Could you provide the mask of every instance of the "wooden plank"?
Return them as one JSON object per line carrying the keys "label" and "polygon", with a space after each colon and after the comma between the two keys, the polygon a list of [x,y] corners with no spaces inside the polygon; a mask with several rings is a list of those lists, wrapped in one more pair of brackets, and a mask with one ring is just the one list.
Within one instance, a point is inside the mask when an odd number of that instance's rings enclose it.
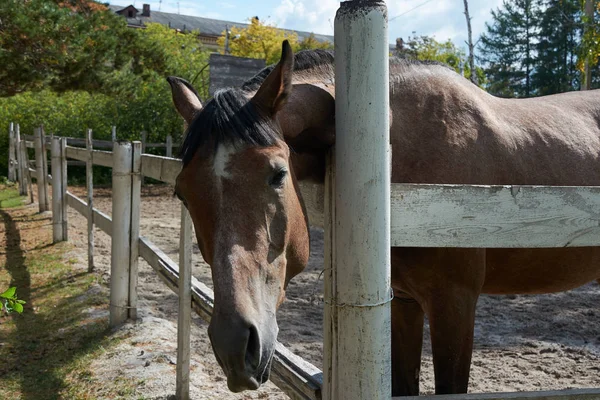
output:
{"label": "wooden plank", "polygon": [[112,236],[112,218],[95,208],[93,210],[93,221],[96,226],[104,232],[110,236]]}
{"label": "wooden plank", "polygon": [[182,164],[180,160],[159,156],[144,154],[142,154],[142,175],[167,183],[174,184],[177,176],[181,170]]}
{"label": "wooden plank", "polygon": [[[102,166],[111,167],[113,166],[112,153],[113,152],[97,150],[93,150],[92,156],[93,164]],[[70,146],[66,146],[66,153],[68,158],[79,160],[85,162],[87,159],[87,150],[84,148],[78,148]]]}
{"label": "wooden plank", "polygon": [[[272,368],[271,381],[293,399],[312,400],[321,400],[321,393],[322,373],[319,369],[292,353],[279,343],[276,344]],[[174,262],[161,250],[146,238],[140,236],[140,254],[155,270],[163,281],[177,294],[178,286],[179,266]],[[192,277],[192,305],[195,311],[205,320],[209,323],[214,305],[214,296],[211,289]]]}
{"label": "wooden plank", "polygon": [[22,159],[24,160],[23,170],[28,186],[29,196],[30,200],[30,204],[34,204],[34,199],[33,184],[32,175],[30,166],[32,163],[29,158],[29,153],[25,144],[25,142],[21,142],[18,151],[20,151],[22,155]]}
{"label": "wooden plank", "polygon": [[[96,226],[104,232],[110,236],[112,236],[112,220],[109,216],[95,208],[93,210],[93,221]],[[67,201],[67,205],[73,208],[80,214],[87,218],[88,210],[86,202],[74,195],[69,192],[68,191],[66,195]]]}
{"label": "wooden plank", "polygon": [[600,187],[517,186],[439,185],[397,184],[393,186],[391,199],[392,215],[392,245],[400,247],[496,247],[523,248],[593,246],[600,245]]}
{"label": "wooden plank", "polygon": [[413,396],[397,397],[391,398],[397,400],[510,400],[514,399],[525,400],[596,400],[600,399],[600,389],[569,389],[567,390],[541,391],[521,392],[499,393],[474,393],[466,394],[444,395]]}
{"label": "wooden plank", "polygon": [[85,217],[87,217],[87,204],[81,199],[69,192],[67,192],[67,196],[66,197],[68,206],[71,207],[77,211],[77,212]]}
{"label": "wooden plank", "polygon": [[61,186],[62,194],[62,205],[63,209],[62,213],[63,221],[62,219],[63,227],[63,240],[68,241],[68,219],[67,204],[65,200],[68,186],[68,172],[66,152],[66,141],[62,138],[60,139],[61,155],[61,169],[62,167],[61,176],[62,182]]}
{"label": "wooden plank", "polygon": [[166,147],[166,151],[165,156],[168,158],[172,158],[172,147],[173,149],[172,137],[173,136],[169,135],[166,137],[166,141],[165,145]]}
{"label": "wooden plank", "polygon": [[131,185],[131,228],[129,240],[130,240],[130,253],[129,290],[129,318],[134,320],[137,319],[137,312],[138,296],[137,292],[138,278],[139,243],[140,223],[141,195],[141,143],[135,140],[132,144],[132,162]]}
{"label": "wooden plank", "polygon": [[45,205],[45,210],[50,210],[49,198],[48,194],[49,190],[47,178],[48,174],[48,167],[47,144],[51,144],[46,142],[51,138],[45,136],[45,131],[42,124],[39,129],[41,137],[42,153],[43,175],[44,179],[38,181],[38,185],[42,183],[44,187],[44,196],[43,200]]}
{"label": "wooden plank", "polygon": [[191,270],[192,266],[192,222],[187,208],[181,203],[180,243],[179,254],[179,263],[180,271],[178,285],[179,285],[178,292],[179,302],[178,307],[177,344],[176,385],[176,396],[178,400],[189,400],[190,370],[190,341],[191,319],[191,280],[192,274]]}
{"label": "wooden plank", "polygon": [[93,212],[93,141],[92,137],[93,133],[91,129],[88,129],[86,133],[86,147],[87,151],[86,168],[87,203],[88,210],[87,211],[87,225],[88,247],[88,272],[93,272],[94,268],[94,245]]}
{"label": "wooden plank", "polygon": [[38,196],[38,200],[39,212],[41,213],[49,210],[46,203],[46,195],[45,191],[46,189],[44,175],[44,163],[43,158],[46,156],[43,152],[41,131],[40,128],[35,128],[35,147],[36,171],[36,181]]}
{"label": "wooden plank", "polygon": [[59,242],[63,240],[62,214],[63,210],[62,202],[65,201],[62,197],[62,190],[61,186],[62,182],[61,175],[62,171],[61,164],[61,153],[60,138],[57,137],[52,139],[51,148],[51,166],[54,179],[51,179],[52,187],[52,214],[53,236],[53,243]]}
{"label": "wooden plank", "polygon": [[10,121],[9,128],[9,146],[8,169],[8,180],[12,181],[12,182],[16,181],[17,174],[16,171],[17,160],[16,155],[14,124],[14,123]]}

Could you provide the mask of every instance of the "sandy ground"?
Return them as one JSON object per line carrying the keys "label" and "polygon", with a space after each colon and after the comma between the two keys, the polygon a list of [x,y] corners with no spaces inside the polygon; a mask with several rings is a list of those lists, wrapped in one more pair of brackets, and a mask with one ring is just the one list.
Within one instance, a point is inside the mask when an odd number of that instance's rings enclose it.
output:
{"label": "sandy ground", "polygon": [[[560,294],[528,296],[482,296],[478,304],[475,332],[475,346],[469,392],[490,392],[600,387],[600,309],[600,288],[597,283],[591,283],[578,289]],[[95,362],[96,376],[109,382],[118,375],[139,381],[138,395],[150,399],[168,399],[175,391],[177,296],[163,284],[148,264],[141,260],[139,279],[139,320],[123,327],[116,334],[128,338],[118,348]],[[322,368],[322,333],[323,285],[322,276],[323,232],[314,228],[312,232],[312,253],[308,269],[290,283],[287,298],[277,315],[280,328],[279,340],[293,351],[318,367]],[[194,315],[192,330],[191,399],[287,399],[271,382],[258,391],[235,394],[229,392],[222,372],[215,359],[206,332],[207,324]],[[144,187],[141,214],[141,234],[151,240],[177,262],[178,249],[180,204],[169,187]],[[86,220],[70,208],[69,213],[69,240],[75,244],[81,263],[87,263]],[[108,284],[110,264],[110,238],[96,229],[95,266]],[[421,378],[421,394],[433,393],[433,373],[430,341],[426,325]],[[209,268],[203,261],[195,245],[193,275],[212,288]],[[95,206],[110,214],[111,208],[110,190],[98,189],[95,195]],[[84,198],[85,191],[80,188],[71,188],[73,192]]]}

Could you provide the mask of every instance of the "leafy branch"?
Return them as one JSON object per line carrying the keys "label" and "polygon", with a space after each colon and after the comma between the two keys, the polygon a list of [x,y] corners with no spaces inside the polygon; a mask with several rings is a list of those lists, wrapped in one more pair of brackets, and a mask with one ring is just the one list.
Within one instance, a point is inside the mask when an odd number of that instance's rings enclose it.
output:
{"label": "leafy branch", "polygon": [[26,302],[17,298],[16,293],[16,287],[12,287],[0,294],[0,301],[2,302],[2,306],[7,313],[13,312],[22,313],[23,311],[23,306]]}

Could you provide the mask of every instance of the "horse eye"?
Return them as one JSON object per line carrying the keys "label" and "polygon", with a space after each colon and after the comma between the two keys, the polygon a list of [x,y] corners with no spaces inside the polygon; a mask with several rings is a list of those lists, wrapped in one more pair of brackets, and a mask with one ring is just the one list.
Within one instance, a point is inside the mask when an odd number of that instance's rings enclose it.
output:
{"label": "horse eye", "polygon": [[283,168],[279,170],[278,170],[272,178],[271,177],[270,185],[274,187],[278,188],[282,186],[285,179],[288,171],[284,168]]}

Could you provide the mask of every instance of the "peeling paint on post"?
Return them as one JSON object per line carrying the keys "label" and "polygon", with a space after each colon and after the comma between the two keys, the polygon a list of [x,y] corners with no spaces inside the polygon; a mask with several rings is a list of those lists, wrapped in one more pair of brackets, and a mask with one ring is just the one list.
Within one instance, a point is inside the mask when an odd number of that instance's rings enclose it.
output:
{"label": "peeling paint on post", "polygon": [[335,310],[328,315],[335,321],[325,321],[325,342],[333,345],[331,365],[326,365],[325,370],[330,370],[324,396],[328,399],[389,399],[391,395],[391,327],[390,312],[391,290],[390,247],[390,190],[389,109],[389,56],[387,26],[387,9],[384,1],[359,0],[342,2],[335,19],[336,131],[334,193],[335,213],[333,243],[333,261],[331,298],[326,299]]}

